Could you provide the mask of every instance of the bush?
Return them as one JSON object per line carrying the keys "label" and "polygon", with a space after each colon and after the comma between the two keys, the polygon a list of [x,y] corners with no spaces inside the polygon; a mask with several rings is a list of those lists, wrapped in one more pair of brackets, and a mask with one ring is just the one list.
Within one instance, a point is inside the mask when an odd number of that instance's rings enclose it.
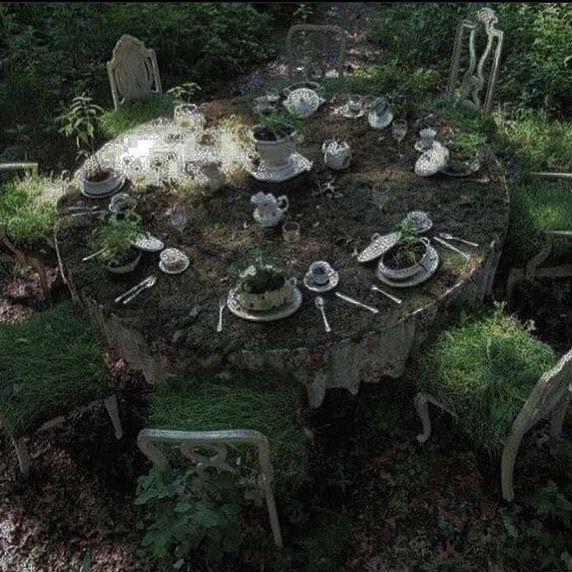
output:
{"label": "bush", "polygon": [[533,388],[544,372],[554,365],[556,360],[553,350],[530,334],[530,325],[524,326],[514,318],[505,314],[500,307],[487,314],[470,316],[462,315],[458,323],[438,336],[437,340],[421,357],[419,363],[419,389],[433,395],[450,410],[458,415],[459,422],[470,437],[480,446],[491,451],[498,451],[505,437],[509,434],[513,423]]}
{"label": "bush", "polygon": [[[571,110],[572,98],[572,80],[570,50],[572,42],[572,6],[568,3],[491,3],[499,18],[499,26],[505,33],[502,61],[497,83],[497,98],[513,107],[546,107],[555,112],[563,114]],[[386,48],[391,58],[397,58],[401,63],[413,68],[428,68],[438,71],[440,88],[445,88],[457,25],[460,19],[473,13],[484,4],[477,3],[426,3],[422,4],[402,3],[390,3],[381,6],[370,27],[369,37]]]}

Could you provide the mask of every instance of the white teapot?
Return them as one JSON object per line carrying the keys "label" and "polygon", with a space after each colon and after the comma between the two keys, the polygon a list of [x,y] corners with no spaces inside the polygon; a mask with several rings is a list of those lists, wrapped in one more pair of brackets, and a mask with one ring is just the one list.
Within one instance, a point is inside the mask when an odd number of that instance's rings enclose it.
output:
{"label": "white teapot", "polygon": [[266,194],[261,191],[251,197],[251,202],[257,206],[253,214],[257,223],[264,227],[272,227],[278,224],[283,218],[289,207],[289,203],[288,198],[284,195],[277,198],[271,193]]}
{"label": "white teapot", "polygon": [[346,141],[340,142],[333,140],[326,140],[322,146],[322,150],[324,157],[324,161],[327,166],[335,170],[342,170],[347,168],[351,161],[351,150],[349,145]]}

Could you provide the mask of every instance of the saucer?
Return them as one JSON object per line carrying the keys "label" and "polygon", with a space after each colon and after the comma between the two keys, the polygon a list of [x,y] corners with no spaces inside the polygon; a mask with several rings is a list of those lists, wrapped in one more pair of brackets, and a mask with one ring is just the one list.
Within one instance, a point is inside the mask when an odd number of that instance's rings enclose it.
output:
{"label": "saucer", "polygon": [[376,276],[379,281],[388,286],[396,288],[406,288],[418,285],[426,281],[434,275],[439,265],[440,260],[438,252],[431,246],[428,246],[429,260],[426,267],[407,279],[403,280],[396,280],[388,278],[379,272],[379,266],[376,270]]}
{"label": "saucer", "polygon": [[299,288],[295,287],[292,292],[292,298],[287,304],[269,311],[260,312],[249,310],[240,305],[235,295],[235,290],[231,290],[228,295],[227,304],[229,311],[239,318],[257,322],[267,322],[282,319],[288,317],[297,311],[300,307],[302,303],[302,294]]}
{"label": "saucer", "polygon": [[350,110],[347,104],[340,109],[340,113],[342,117],[349,119],[356,119],[360,118],[364,116],[366,112],[365,108],[362,106],[360,110],[356,112]]}
{"label": "saucer", "polygon": [[335,271],[329,275],[329,281],[323,285],[318,285],[312,282],[311,278],[309,273],[306,274],[303,280],[304,285],[310,290],[314,292],[321,293],[327,292],[333,290],[339,283],[339,272]]}
{"label": "saucer", "polygon": [[261,162],[258,167],[251,171],[251,175],[258,181],[279,183],[289,180],[303,173],[311,170],[313,163],[298,153],[292,153],[284,166],[277,167],[273,167]]}

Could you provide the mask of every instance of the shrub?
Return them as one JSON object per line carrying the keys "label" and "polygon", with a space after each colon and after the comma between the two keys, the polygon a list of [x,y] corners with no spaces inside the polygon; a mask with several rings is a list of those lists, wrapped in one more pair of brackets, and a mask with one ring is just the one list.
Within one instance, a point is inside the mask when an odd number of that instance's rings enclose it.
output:
{"label": "shrub", "polygon": [[554,365],[556,359],[553,350],[530,334],[531,326],[521,324],[514,318],[505,314],[501,307],[483,315],[461,315],[457,324],[441,333],[434,344],[422,356],[419,363],[419,381],[421,390],[433,395],[448,408],[458,415],[459,422],[471,438],[479,445],[491,451],[497,451],[508,434],[516,417],[534,386],[544,372]]}

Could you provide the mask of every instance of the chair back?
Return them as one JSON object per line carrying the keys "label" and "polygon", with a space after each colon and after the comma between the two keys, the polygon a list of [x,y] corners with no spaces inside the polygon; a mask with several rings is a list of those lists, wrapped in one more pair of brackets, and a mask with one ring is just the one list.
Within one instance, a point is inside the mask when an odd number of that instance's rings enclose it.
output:
{"label": "chair back", "polygon": [[307,79],[312,79],[330,77],[342,77],[346,51],[346,38],[344,30],[340,26],[324,25],[300,24],[291,27],[288,32],[287,39],[288,73],[291,78],[300,75]]}
{"label": "chair back", "polygon": [[516,419],[513,425],[513,432],[519,432],[523,434],[526,432],[539,421],[549,416],[562,401],[566,394],[572,392],[572,348],[560,360],[553,368],[545,373],[536,384],[530,395]]}
{"label": "chair back", "polygon": [[108,74],[115,108],[125,102],[140,100],[153,93],[160,93],[162,90],[155,50],[146,48],[143,42],[130,35],[122,35],[114,48],[112,58],[107,64]]}
{"label": "chair back", "polygon": [[[474,109],[482,110],[487,113],[491,111],[494,92],[503,44],[504,32],[496,28],[498,18],[493,10],[489,8],[482,8],[476,12],[473,18],[462,20],[458,26],[450,70],[447,95],[465,105]],[[477,57],[477,38],[483,31],[486,36],[486,43],[481,55]],[[462,55],[467,51],[463,47],[467,42],[469,62],[462,62]],[[484,100],[482,95],[484,89]]]}

